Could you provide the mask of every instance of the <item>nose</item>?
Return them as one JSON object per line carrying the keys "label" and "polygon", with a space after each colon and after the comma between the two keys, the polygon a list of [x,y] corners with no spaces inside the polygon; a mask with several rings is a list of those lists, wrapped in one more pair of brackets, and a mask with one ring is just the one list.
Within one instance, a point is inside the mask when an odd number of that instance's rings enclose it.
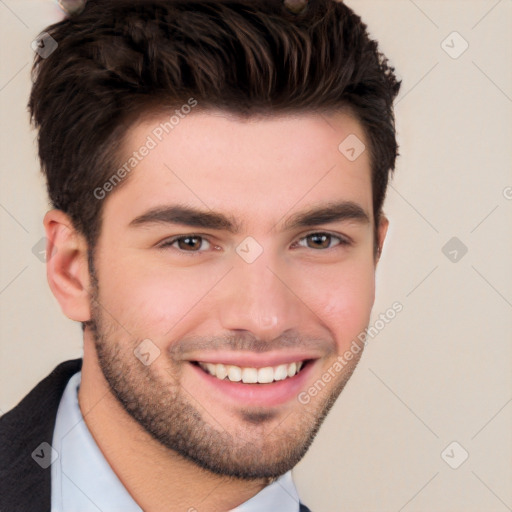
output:
{"label": "nose", "polygon": [[265,341],[271,341],[291,329],[300,331],[299,323],[312,313],[293,291],[292,277],[285,267],[277,265],[276,261],[262,255],[255,261],[249,264],[242,260],[237,261],[223,284],[222,296],[219,303],[220,313],[220,318],[223,328],[234,331],[239,330],[248,331],[258,338]]}

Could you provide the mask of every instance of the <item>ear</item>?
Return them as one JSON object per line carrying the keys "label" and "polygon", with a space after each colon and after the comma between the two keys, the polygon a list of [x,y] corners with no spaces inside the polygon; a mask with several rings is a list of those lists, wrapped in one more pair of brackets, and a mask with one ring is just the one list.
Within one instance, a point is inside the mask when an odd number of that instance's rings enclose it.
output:
{"label": "ear", "polygon": [[77,232],[70,218],[63,212],[59,210],[51,210],[44,216],[44,224],[47,240],[46,255],[47,277],[51,289],[65,315],[72,320],[83,322],[90,320],[90,295],[89,291],[90,281],[87,257],[87,244],[84,236]]}
{"label": "ear", "polygon": [[378,247],[377,254],[375,260],[375,266],[380,259],[384,242],[387,232],[389,225],[389,221],[385,215],[381,214],[379,217],[379,224],[377,230],[377,241]]}

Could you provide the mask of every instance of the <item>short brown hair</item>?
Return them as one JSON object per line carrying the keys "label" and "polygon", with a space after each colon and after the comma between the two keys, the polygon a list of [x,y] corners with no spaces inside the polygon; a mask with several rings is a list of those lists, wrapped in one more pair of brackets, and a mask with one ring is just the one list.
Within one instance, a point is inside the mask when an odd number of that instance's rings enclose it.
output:
{"label": "short brown hair", "polygon": [[362,123],[371,155],[373,206],[376,226],[382,209],[390,171],[394,169],[397,147],[392,104],[401,86],[387,60],[378,50],[377,42],[369,37],[366,25],[347,5],[334,0],[309,0],[302,9],[288,8],[279,0],[89,0],[83,11],[47,28],[47,32],[59,45],[46,59],[36,55],[33,71],[33,85],[29,105],[32,120],[39,131],[39,154],[52,206],[69,214],[75,226],[93,247],[100,232],[102,203],[91,192],[105,183],[119,165],[119,149],[127,131],[138,118],[185,104],[192,96],[203,109],[218,108],[246,117],[255,114],[275,114],[291,112],[331,112],[347,108]]}

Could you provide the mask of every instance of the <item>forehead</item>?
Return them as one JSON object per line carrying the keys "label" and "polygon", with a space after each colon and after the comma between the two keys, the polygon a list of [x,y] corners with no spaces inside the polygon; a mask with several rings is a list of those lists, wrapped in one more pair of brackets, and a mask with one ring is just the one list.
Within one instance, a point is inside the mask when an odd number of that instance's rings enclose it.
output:
{"label": "forehead", "polygon": [[127,175],[125,184],[107,198],[106,213],[119,203],[130,204],[134,213],[154,206],[179,202],[210,209],[229,210],[228,214],[261,217],[267,212],[275,216],[296,209],[329,202],[348,200],[357,202],[372,216],[370,159],[363,128],[357,120],[347,113],[323,114],[302,113],[290,115],[261,116],[242,119],[226,112],[209,110],[193,112],[179,117],[170,115],[155,116],[135,124],[128,132],[123,142],[120,161],[135,164]]}

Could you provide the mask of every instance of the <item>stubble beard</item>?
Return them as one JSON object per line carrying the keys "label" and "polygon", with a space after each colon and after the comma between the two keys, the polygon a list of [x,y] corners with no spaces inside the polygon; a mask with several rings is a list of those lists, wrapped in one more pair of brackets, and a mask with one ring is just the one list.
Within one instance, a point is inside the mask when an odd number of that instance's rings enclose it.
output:
{"label": "stubble beard", "polygon": [[106,317],[98,301],[99,291],[96,282],[91,303],[91,320],[87,323],[92,335],[99,365],[113,395],[127,412],[148,434],[165,448],[196,464],[201,468],[218,475],[246,480],[266,479],[270,482],[294,467],[305,455],[326,416],[357,366],[358,359],[349,367],[344,368],[344,373],[333,388],[321,392],[307,406],[297,402],[291,411],[279,419],[278,412],[270,409],[240,407],[236,412],[238,423],[235,427],[222,425],[215,416],[214,404],[207,410],[193,397],[193,390],[186,390],[180,383],[180,374],[184,363],[175,362],[167,351],[162,351],[159,358],[165,358],[165,363],[144,366],[135,356],[133,351],[141,340],[131,340],[116,322]]}

